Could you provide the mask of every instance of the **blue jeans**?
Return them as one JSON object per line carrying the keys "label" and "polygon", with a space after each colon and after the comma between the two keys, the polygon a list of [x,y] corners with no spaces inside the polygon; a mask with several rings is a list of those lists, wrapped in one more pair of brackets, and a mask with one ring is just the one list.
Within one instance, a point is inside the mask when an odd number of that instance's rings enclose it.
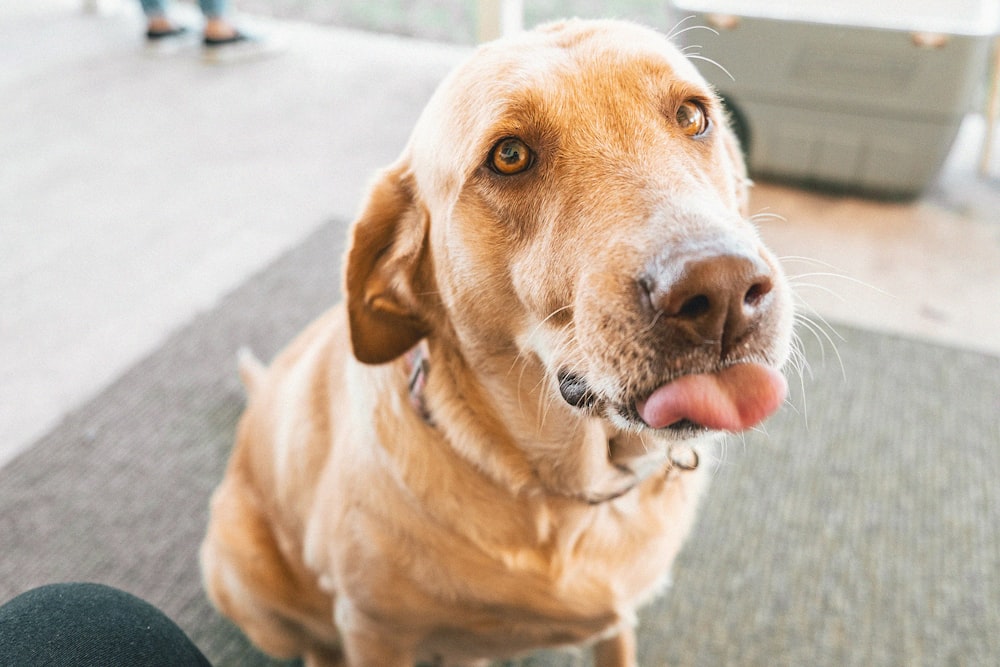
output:
{"label": "blue jeans", "polygon": [[[206,18],[218,18],[223,16],[227,10],[228,0],[199,0],[199,7]],[[166,7],[169,0],[140,0],[143,11],[147,16],[164,16],[166,13]]]}

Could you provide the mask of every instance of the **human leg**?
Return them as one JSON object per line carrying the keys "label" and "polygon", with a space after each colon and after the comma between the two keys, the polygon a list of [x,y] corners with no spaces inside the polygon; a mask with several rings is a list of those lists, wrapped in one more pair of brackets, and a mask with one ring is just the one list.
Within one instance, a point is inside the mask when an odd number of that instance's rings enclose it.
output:
{"label": "human leg", "polygon": [[199,6],[205,18],[205,37],[210,40],[226,40],[234,37],[238,32],[227,18],[228,0],[199,0]]}
{"label": "human leg", "polygon": [[139,0],[147,21],[146,39],[150,47],[161,48],[161,44],[168,42],[187,33],[187,29],[174,23],[167,14],[167,0]]}
{"label": "human leg", "polygon": [[0,665],[17,665],[21,667],[62,664],[84,667],[210,667],[210,663],[177,625],[155,607],[128,593],[99,584],[55,584],[33,589],[0,606]]}
{"label": "human leg", "polygon": [[158,16],[166,16],[166,0],[140,0],[140,4],[144,13],[147,17]]}

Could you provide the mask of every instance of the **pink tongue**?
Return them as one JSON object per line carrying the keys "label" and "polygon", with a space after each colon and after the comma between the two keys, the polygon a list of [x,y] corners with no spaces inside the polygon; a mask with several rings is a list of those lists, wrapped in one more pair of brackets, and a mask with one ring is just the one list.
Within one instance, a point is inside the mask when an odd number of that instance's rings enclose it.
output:
{"label": "pink tongue", "polygon": [[750,363],[732,366],[718,373],[683,376],[657,389],[645,400],[636,404],[639,415],[651,428],[663,428],[685,419],[713,430],[740,431],[753,427],[775,412],[784,400],[788,386],[783,375],[774,368]]}

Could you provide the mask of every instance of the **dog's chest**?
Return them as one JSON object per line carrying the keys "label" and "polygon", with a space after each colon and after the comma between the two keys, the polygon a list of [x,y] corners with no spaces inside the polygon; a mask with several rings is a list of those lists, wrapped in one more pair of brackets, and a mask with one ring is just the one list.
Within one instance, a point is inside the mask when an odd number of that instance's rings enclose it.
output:
{"label": "dog's chest", "polygon": [[432,588],[450,593],[446,596],[435,596],[445,622],[433,632],[448,644],[495,645],[503,652],[517,646],[527,649],[545,645],[577,643],[589,640],[634,617],[636,608],[661,589],[668,579],[672,555],[659,540],[635,541],[616,539],[617,535],[595,537],[593,526],[577,535],[566,535],[566,525],[553,527],[547,543],[506,548],[493,545],[470,545],[452,550],[449,571],[440,573],[443,579]]}
{"label": "dog's chest", "polygon": [[465,593],[471,597],[461,601],[437,600],[442,606],[440,620],[426,638],[425,647],[429,654],[453,656],[512,655],[546,646],[579,644],[594,640],[621,624],[633,624],[637,607],[660,589],[669,578],[668,562],[660,561],[656,568],[649,561],[630,564],[574,558],[572,562],[546,562],[542,554],[525,552],[493,554],[496,559],[492,567],[480,569]]}
{"label": "dog's chest", "polygon": [[379,509],[343,513],[338,539],[316,542],[332,550],[330,560],[341,573],[330,591],[392,627],[424,638],[418,643],[428,656],[467,657],[521,653],[545,646],[581,643],[601,637],[613,628],[633,622],[637,608],[651,599],[669,579],[669,569],[693,517],[697,473],[654,478],[619,499],[595,506],[569,498],[515,499],[488,495],[488,488],[471,487],[445,494],[429,485],[423,487],[388,484],[378,488]]}

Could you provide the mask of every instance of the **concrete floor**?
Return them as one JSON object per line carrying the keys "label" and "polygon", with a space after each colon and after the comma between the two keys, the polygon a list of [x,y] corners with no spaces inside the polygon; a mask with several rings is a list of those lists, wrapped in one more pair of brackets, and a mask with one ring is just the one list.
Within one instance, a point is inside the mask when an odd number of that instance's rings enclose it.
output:
{"label": "concrete floor", "polygon": [[[80,0],[35,0],[0,5],[0,304],[0,466],[189,320],[328,219],[352,217],[372,171],[394,159],[435,82],[466,52],[463,48],[288,22],[258,22],[258,27],[281,35],[290,48],[275,59],[222,67],[204,65],[195,47],[167,58],[146,58],[139,37],[143,24],[133,1],[101,0],[98,14],[82,14]],[[972,169],[984,131],[981,119],[969,119],[940,183],[919,203],[893,204],[818,195],[762,182],[755,190],[752,210],[783,216],[762,221],[762,233],[785,260],[807,305],[833,324],[842,322],[1000,354],[1000,185],[977,178]]]}

